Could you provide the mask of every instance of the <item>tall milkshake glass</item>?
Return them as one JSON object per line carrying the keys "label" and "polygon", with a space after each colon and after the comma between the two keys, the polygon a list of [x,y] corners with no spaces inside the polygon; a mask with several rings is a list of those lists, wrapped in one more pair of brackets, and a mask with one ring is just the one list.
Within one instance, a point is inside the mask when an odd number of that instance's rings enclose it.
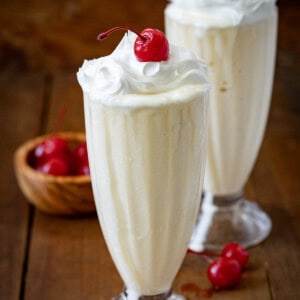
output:
{"label": "tall milkshake glass", "polygon": [[196,55],[208,63],[209,67],[209,78],[211,85],[210,112],[207,168],[204,183],[204,198],[197,224],[192,237],[190,248],[196,251],[207,249],[220,249],[226,243],[230,241],[236,241],[247,247],[258,243],[268,236],[271,228],[271,221],[258,205],[243,198],[243,189],[255,162],[262,140],[266,124],[270,103],[273,80],[277,30],[277,10],[274,0],[175,0],[167,6],[165,13],[165,20],[166,32],[170,42],[187,47],[193,51]]}
{"label": "tall milkshake glass", "polygon": [[116,299],[174,300],[183,298],[172,293],[172,283],[185,256],[196,219],[200,204],[198,200],[201,194],[206,154],[207,128],[207,99],[208,89],[205,66],[188,50],[170,45],[169,59],[162,62],[139,62],[134,55],[133,49],[136,35],[128,33],[110,56],[84,62],[77,75],[84,94],[85,124],[93,190],[99,219],[104,237],[113,260],[125,284],[125,289]]}

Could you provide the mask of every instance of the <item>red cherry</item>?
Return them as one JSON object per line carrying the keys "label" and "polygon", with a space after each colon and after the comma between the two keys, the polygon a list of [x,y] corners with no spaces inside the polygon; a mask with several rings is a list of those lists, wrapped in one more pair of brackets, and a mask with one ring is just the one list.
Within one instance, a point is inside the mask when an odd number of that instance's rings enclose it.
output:
{"label": "red cherry", "polygon": [[139,62],[152,62],[167,61],[169,54],[169,44],[167,39],[163,32],[157,29],[151,28],[144,29],[141,33],[137,33],[137,32],[125,26],[118,26],[98,35],[97,40],[103,40],[113,32],[117,30],[129,30],[133,32],[138,35],[135,41],[134,48],[134,52]]}
{"label": "red cherry", "polygon": [[234,259],[226,258],[222,257],[213,261],[209,266],[207,273],[208,278],[216,289],[221,289],[225,288],[232,287],[238,284],[241,278],[241,268],[238,262]]}
{"label": "red cherry", "polygon": [[248,251],[239,244],[234,242],[231,242],[224,246],[223,250],[222,251],[222,257],[231,258],[237,260],[242,268],[243,268],[247,265],[249,258],[249,256]]}
{"label": "red cherry", "polygon": [[51,158],[56,157],[60,157],[69,156],[70,153],[67,141],[62,138],[54,136],[54,137],[49,138],[44,141],[37,146],[34,150],[34,157],[37,165],[38,164],[45,162]]}
{"label": "red cherry", "polygon": [[75,174],[80,175],[89,175],[90,173],[88,159],[87,147],[86,143],[83,143],[74,149],[73,156],[74,161],[76,170],[75,169]]}
{"label": "red cherry", "polygon": [[78,161],[83,162],[87,162],[88,160],[87,146],[86,143],[83,143],[81,144],[75,148],[73,153],[74,155],[74,159],[76,159]]}
{"label": "red cherry", "polygon": [[59,157],[54,157],[52,158],[51,158],[46,162],[42,164],[37,167],[37,170],[43,173],[54,175],[61,176],[67,175],[69,173],[69,169],[68,164],[65,160]]}
{"label": "red cherry", "polygon": [[90,171],[88,162],[84,162],[80,164],[79,164],[77,168],[77,174],[80,175],[90,175]]}
{"label": "red cherry", "polygon": [[142,31],[140,35],[146,38],[146,40],[138,36],[135,42],[134,49],[135,54],[138,60],[142,62],[146,62],[153,61],[151,62],[167,61],[169,54],[169,46],[168,41],[165,36],[164,33],[157,29],[147,28]]}

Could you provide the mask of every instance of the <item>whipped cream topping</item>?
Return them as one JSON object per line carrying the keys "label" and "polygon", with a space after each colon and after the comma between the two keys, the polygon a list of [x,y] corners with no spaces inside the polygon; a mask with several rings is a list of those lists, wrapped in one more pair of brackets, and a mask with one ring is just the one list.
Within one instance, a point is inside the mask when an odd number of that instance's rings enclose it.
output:
{"label": "whipped cream topping", "polygon": [[264,18],[274,11],[276,0],[170,0],[171,4],[167,7],[166,12],[168,14],[172,14],[173,17],[182,22],[208,28],[215,27],[225,27],[248,23],[253,23]]}
{"label": "whipped cream topping", "polygon": [[[188,50],[179,46],[170,45],[169,60],[160,62],[139,62],[135,56],[134,51],[135,34],[128,32],[123,38],[111,55],[91,60],[85,60],[82,66],[77,73],[77,77],[85,95],[92,101],[98,101],[108,104],[112,104],[122,101],[122,96],[131,95],[136,96],[131,98],[133,102],[137,100],[137,96],[147,98],[151,101],[150,95],[172,91],[181,87],[188,85],[203,84],[207,84],[207,70],[205,64],[199,61],[194,54]],[[128,103],[129,97],[126,97]]]}

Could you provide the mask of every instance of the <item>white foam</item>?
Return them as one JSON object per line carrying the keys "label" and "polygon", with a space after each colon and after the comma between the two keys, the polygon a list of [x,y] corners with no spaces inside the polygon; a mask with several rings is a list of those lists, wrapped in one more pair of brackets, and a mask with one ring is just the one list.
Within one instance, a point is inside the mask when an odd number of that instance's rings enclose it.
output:
{"label": "white foam", "polygon": [[[124,96],[124,105],[128,106],[147,105],[151,105],[155,104],[155,100],[152,96],[156,94],[165,93],[165,97],[159,97],[160,101],[160,106],[164,102],[172,101],[172,97],[168,97],[166,93],[169,92],[173,93],[174,90],[187,85],[202,84],[207,85],[207,73],[206,66],[198,60],[194,54],[188,50],[178,46],[170,45],[170,51],[168,60],[160,62],[139,62],[135,56],[134,51],[135,34],[129,32],[124,37],[116,49],[111,55],[91,60],[85,60],[82,66],[77,73],[78,80],[84,92],[91,100],[112,105],[122,105],[123,100],[122,96]],[[125,97],[125,95],[135,95],[135,97]]]}
{"label": "white foam", "polygon": [[254,23],[270,14],[276,1],[274,0],[173,0],[170,5],[168,5],[165,13],[180,22],[186,24],[190,24],[204,28],[215,28],[235,26],[242,24]]}

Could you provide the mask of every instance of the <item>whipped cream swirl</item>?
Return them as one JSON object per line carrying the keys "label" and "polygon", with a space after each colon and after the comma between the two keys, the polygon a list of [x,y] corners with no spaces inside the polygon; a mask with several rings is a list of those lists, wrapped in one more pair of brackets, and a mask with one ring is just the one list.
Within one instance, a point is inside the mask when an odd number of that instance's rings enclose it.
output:
{"label": "whipped cream swirl", "polygon": [[205,64],[201,62],[187,49],[169,44],[170,51],[168,60],[160,62],[139,62],[135,56],[134,51],[135,34],[128,32],[123,38],[118,46],[111,55],[91,60],[85,60],[77,75],[78,80],[85,94],[93,101],[100,101],[106,103],[120,100],[119,96],[128,94],[141,95],[158,94],[158,93],[171,91],[185,85],[202,84],[207,84],[207,72]]}
{"label": "whipped cream swirl", "polygon": [[220,27],[235,26],[244,23],[253,23],[269,15],[273,12],[276,0],[170,0],[171,4],[167,8],[167,13],[171,14],[176,18],[185,23],[192,23],[204,27]]}

